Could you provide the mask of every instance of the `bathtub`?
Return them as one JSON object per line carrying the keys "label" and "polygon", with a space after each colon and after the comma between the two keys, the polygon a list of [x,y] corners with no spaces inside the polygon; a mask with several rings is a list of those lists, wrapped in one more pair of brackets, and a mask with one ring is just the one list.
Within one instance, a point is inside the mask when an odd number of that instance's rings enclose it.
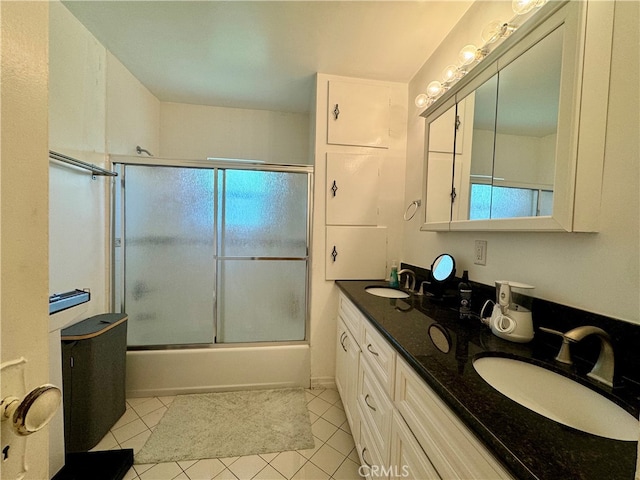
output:
{"label": "bathtub", "polygon": [[308,344],[284,344],[282,345],[216,346],[211,348],[127,351],[126,392],[127,397],[145,397],[233,390],[297,387],[310,388],[310,349]]}

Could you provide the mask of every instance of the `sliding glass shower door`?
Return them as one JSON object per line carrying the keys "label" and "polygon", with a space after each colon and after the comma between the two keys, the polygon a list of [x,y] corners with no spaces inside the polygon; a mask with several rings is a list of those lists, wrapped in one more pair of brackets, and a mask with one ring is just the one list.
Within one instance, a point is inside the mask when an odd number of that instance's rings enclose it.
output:
{"label": "sliding glass shower door", "polygon": [[134,346],[150,345],[211,344],[214,338],[215,245],[214,240],[214,172],[210,170],[164,167],[126,166],[124,170],[125,193],[124,202],[124,310],[128,315],[128,344]]}
{"label": "sliding glass shower door", "polygon": [[122,308],[129,316],[128,345],[134,347],[155,347],[225,343],[296,341],[305,339],[307,312],[310,172],[245,168],[196,168],[157,166],[125,165],[121,170],[124,185],[121,190],[122,226],[115,228],[123,234]]}
{"label": "sliding glass shower door", "polygon": [[230,170],[218,170],[218,269],[217,340],[221,343],[287,340],[305,340],[306,298],[308,182],[307,175],[277,172]]}

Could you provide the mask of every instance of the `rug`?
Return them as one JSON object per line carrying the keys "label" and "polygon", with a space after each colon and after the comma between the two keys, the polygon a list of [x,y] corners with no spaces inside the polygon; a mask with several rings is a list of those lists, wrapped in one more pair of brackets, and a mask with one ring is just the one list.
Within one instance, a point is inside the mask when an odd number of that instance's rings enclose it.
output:
{"label": "rug", "polygon": [[300,388],[288,389],[260,390],[184,395],[177,396],[141,450],[135,455],[134,462],[140,464],[227,457],[313,448],[314,444],[304,390]]}

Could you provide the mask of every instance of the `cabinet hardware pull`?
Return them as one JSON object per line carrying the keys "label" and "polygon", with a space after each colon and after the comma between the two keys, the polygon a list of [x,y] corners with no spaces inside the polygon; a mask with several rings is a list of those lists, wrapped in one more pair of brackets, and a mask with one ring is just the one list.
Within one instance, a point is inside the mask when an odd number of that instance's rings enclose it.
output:
{"label": "cabinet hardware pull", "polygon": [[371,466],[373,465],[368,462],[367,461],[365,457],[365,452],[367,452],[367,448],[365,447],[364,446],[361,453],[362,459],[369,468],[373,467]]}
{"label": "cabinet hardware pull", "polygon": [[338,253],[335,245],[333,246],[333,250],[331,254],[331,255],[333,258],[333,262],[336,262],[336,258],[338,255]]}
{"label": "cabinet hardware pull", "polygon": [[373,350],[372,349],[372,344],[368,344],[367,346],[367,350],[371,353],[376,356],[379,356],[379,353]]}
{"label": "cabinet hardware pull", "polygon": [[376,408],[370,404],[368,400],[369,398],[369,394],[366,394],[364,400],[366,404],[371,410],[376,411],[377,411],[377,408]]}
{"label": "cabinet hardware pull", "polygon": [[345,339],[346,337],[346,333],[343,333],[341,337],[341,338],[340,342],[342,347],[345,352],[347,352],[347,350],[344,344]]}
{"label": "cabinet hardware pull", "polygon": [[333,111],[334,119],[337,120],[340,113],[339,107],[337,103],[336,103]]}
{"label": "cabinet hardware pull", "polygon": [[331,188],[331,189],[333,192],[333,197],[335,197],[338,189],[335,179]]}

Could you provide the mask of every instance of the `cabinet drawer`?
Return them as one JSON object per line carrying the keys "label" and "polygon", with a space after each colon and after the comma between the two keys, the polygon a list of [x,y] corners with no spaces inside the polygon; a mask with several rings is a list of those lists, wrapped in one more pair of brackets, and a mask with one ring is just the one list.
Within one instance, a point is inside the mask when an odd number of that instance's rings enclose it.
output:
{"label": "cabinet drawer", "polygon": [[395,359],[396,355],[394,350],[369,322],[365,320],[362,335],[361,349],[363,358],[365,358],[374,374],[389,397],[393,398],[395,368]]}
{"label": "cabinet drawer", "polygon": [[[368,479],[389,479],[388,468],[376,446],[366,422],[360,421],[360,428],[359,442],[357,445],[357,450],[362,467],[360,471]],[[363,414],[362,409],[358,406],[361,417]]]}
{"label": "cabinet drawer", "polygon": [[441,477],[451,479],[487,478],[496,479],[509,479],[513,478],[494,457],[491,453],[426,384],[401,358],[397,362],[396,384],[394,401],[397,408],[420,445]]}
{"label": "cabinet drawer", "polygon": [[384,461],[388,460],[389,444],[388,439],[389,439],[391,420],[393,405],[387,395],[383,390],[366,362],[361,362],[358,377],[358,403],[361,413],[361,421],[366,422],[370,432],[371,437]]}
{"label": "cabinet drawer", "polygon": [[354,304],[340,291],[339,298],[339,317],[342,319],[354,338],[354,339],[359,345],[361,342],[361,330],[365,321],[363,316]]}
{"label": "cabinet drawer", "polygon": [[435,469],[398,412],[394,411],[392,420],[390,450],[390,467],[395,476],[413,480],[440,480],[441,478]]}

